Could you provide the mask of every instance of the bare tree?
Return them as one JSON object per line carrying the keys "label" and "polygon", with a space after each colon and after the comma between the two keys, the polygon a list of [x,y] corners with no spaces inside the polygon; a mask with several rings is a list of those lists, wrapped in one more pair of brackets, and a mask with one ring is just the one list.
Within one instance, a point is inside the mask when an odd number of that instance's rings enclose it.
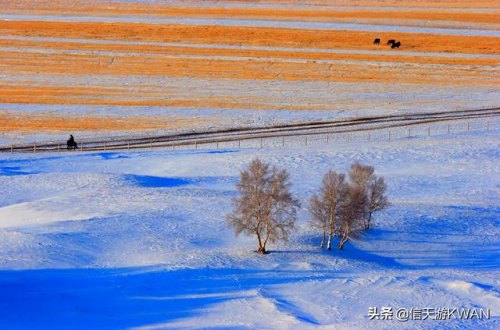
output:
{"label": "bare tree", "polygon": [[383,178],[375,176],[370,182],[368,188],[368,199],[367,208],[368,216],[366,229],[369,229],[371,221],[372,213],[386,208],[390,206],[390,203],[386,195],[387,186]]}
{"label": "bare tree", "polygon": [[331,169],[324,177],[319,195],[315,194],[311,197],[309,204],[309,209],[311,216],[311,226],[320,229],[323,235],[320,246],[324,247],[326,238],[328,234],[327,248],[331,250],[331,244],[333,235],[339,236],[339,243],[338,247],[342,249],[344,245],[349,239],[352,232],[362,229],[368,229],[372,218],[372,213],[384,209],[390,205],[386,196],[387,186],[382,178],[376,177],[373,166],[365,166],[355,162],[351,167],[349,174],[349,183],[346,182],[344,174],[339,174]]}
{"label": "bare tree", "polygon": [[234,211],[227,215],[226,219],[230,227],[234,228],[237,236],[242,233],[257,236],[259,249],[255,252],[265,254],[268,241],[275,242],[279,240],[288,240],[289,233],[294,229],[297,214],[297,210],[300,206],[298,200],[294,198],[290,191],[291,184],[286,170],[280,170],[256,158],[252,161],[248,167],[240,172],[240,181],[237,185],[239,196],[233,199]]}
{"label": "bare tree", "polygon": [[342,195],[346,192],[345,176],[344,174],[340,174],[332,170],[329,170],[323,179],[319,197],[315,194],[311,197],[310,202],[309,209],[312,217],[311,224],[314,227],[321,228],[323,232],[323,236],[320,247],[324,247],[325,236],[328,232],[327,250],[331,250],[332,237],[336,231],[338,231],[337,215],[339,211],[339,207],[341,200],[345,197]]}
{"label": "bare tree", "polygon": [[363,165],[358,162],[356,162],[351,165],[351,168],[349,172],[349,178],[353,184],[357,186],[362,188],[366,188],[368,185],[371,178],[373,177],[374,173],[374,167],[370,166]]}
{"label": "bare tree", "polygon": [[324,248],[328,226],[328,219],[327,208],[324,204],[322,200],[315,194],[310,198],[309,205],[309,210],[311,217],[310,225],[314,228],[321,230],[322,234],[322,239],[320,245],[321,248]]}
{"label": "bare tree", "polygon": [[344,244],[349,240],[351,232],[359,228],[359,223],[364,214],[365,197],[365,193],[358,185],[348,185],[345,189],[344,197],[340,206],[339,218],[340,226],[338,234],[340,240],[338,245],[339,249],[343,249]]}
{"label": "bare tree", "polygon": [[386,196],[387,185],[385,183],[383,178],[379,177],[374,174],[374,168],[371,166],[364,166],[357,162],[351,165],[351,169],[349,173],[349,177],[353,185],[362,191],[364,195],[364,202],[362,207],[363,211],[362,216],[363,228],[369,229],[372,216],[372,213],[387,208],[390,204]]}
{"label": "bare tree", "polygon": [[349,178],[352,184],[363,196],[363,203],[359,206],[363,211],[361,219],[362,219],[364,228],[368,228],[367,220],[368,208],[368,191],[370,184],[374,177],[374,167],[370,166],[365,166],[355,161],[351,166],[349,173]]}

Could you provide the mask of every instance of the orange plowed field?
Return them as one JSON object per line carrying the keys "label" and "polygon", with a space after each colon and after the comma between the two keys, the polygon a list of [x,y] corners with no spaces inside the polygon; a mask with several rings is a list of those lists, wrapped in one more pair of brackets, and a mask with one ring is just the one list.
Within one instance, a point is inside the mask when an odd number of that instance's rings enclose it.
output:
{"label": "orange plowed field", "polygon": [[[119,115],[91,115],[65,120],[65,113],[44,113],[39,117],[29,116],[9,105],[45,105],[111,106],[127,108],[138,106],[196,109],[202,108],[260,110],[336,110],[349,98],[349,110],[355,109],[357,89],[370,92],[370,86],[376,86],[377,96],[368,103],[383,109],[389,98],[378,91],[384,85],[390,93],[392,86],[399,86],[398,93],[415,93],[412,101],[425,98],[427,102],[443,102],[439,98],[458,99],[453,107],[463,106],[456,91],[473,86],[475,95],[490,95],[499,89],[500,39],[498,35],[500,4],[496,1],[396,1],[392,0],[340,1],[312,1],[305,4],[301,1],[188,1],[159,4],[155,3],[58,0],[54,1],[0,0],[0,104],[2,131],[61,130],[77,127],[83,130],[116,130],[175,129],[216,122],[194,118],[151,118],[146,112],[141,120],[122,120]],[[339,95],[337,104],[331,84],[353,84],[353,91]],[[329,28],[300,27],[304,23],[340,23]],[[316,83],[317,89],[297,90],[299,82]],[[384,44],[389,39],[399,40],[402,44],[398,50]],[[351,27],[349,23],[366,24],[366,30]],[[269,89],[266,85],[279,83],[279,91]],[[428,89],[440,91],[439,95],[429,97]],[[381,45],[373,45],[374,38],[381,38]],[[360,99],[360,108],[369,102]],[[201,19],[197,24],[185,19]],[[446,34],[445,27],[455,32]]]}
{"label": "orange plowed field", "polygon": [[71,131],[113,131],[117,132],[124,131],[143,131],[161,129],[175,129],[194,126],[203,124],[203,120],[198,119],[194,120],[183,118],[160,118],[146,117],[136,118],[124,117],[87,115],[83,116],[69,115],[57,115],[45,113],[39,114],[24,114],[20,113],[14,114],[0,112],[0,124],[3,128],[5,132],[35,132],[48,133],[56,131],[64,132]]}

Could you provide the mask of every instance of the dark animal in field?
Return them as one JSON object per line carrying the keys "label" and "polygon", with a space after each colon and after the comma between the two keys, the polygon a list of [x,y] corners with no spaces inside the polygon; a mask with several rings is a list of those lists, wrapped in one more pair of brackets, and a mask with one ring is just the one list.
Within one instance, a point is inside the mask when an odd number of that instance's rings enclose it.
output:
{"label": "dark animal in field", "polygon": [[70,135],[70,139],[68,140],[67,141],[67,149],[69,150],[73,149],[77,149],[77,144],[74,140],[74,139],[73,135]]}
{"label": "dark animal in field", "polygon": [[378,45],[380,44],[380,38],[375,38],[373,44]]}
{"label": "dark animal in field", "polygon": [[397,48],[399,48],[401,46],[401,42],[397,41],[399,42],[396,42],[392,43],[391,47],[392,49]]}
{"label": "dark animal in field", "polygon": [[390,41],[389,39],[386,45],[391,45],[396,42],[394,39],[390,39]]}

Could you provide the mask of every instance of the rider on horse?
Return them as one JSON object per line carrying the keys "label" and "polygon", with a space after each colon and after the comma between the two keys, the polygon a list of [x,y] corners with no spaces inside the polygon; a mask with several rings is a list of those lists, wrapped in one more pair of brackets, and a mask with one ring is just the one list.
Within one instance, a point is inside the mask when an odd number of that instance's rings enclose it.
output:
{"label": "rider on horse", "polygon": [[77,144],[74,139],[73,135],[70,135],[70,139],[68,140],[67,141],[67,147],[68,151],[70,149],[77,149]]}

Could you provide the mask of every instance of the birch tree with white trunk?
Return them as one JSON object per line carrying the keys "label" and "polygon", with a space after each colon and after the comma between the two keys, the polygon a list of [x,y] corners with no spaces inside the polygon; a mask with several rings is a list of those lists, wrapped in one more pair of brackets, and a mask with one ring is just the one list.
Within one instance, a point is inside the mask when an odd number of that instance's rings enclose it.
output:
{"label": "birch tree with white trunk", "polygon": [[311,216],[311,226],[322,229],[322,240],[320,246],[324,247],[325,238],[327,237],[327,249],[331,251],[332,242],[332,238],[338,230],[340,226],[338,222],[338,216],[340,205],[346,191],[345,175],[329,170],[325,175],[322,181],[322,185],[320,189],[319,195],[314,194],[310,199],[309,208]]}

